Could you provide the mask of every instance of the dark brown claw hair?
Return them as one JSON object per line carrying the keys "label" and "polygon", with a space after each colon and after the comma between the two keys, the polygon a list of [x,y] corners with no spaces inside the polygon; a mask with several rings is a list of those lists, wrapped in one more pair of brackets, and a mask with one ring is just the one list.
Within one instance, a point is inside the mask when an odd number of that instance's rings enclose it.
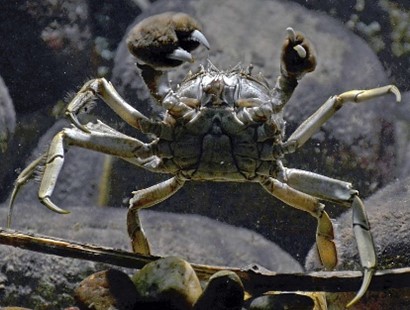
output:
{"label": "dark brown claw hair", "polygon": [[195,49],[201,44],[209,49],[209,43],[201,31],[200,25],[191,17],[184,13],[167,12],[147,18],[138,24],[131,30],[127,40],[128,49],[137,59],[140,64],[145,64],[159,71],[171,69],[180,65],[185,62],[192,62],[193,58],[190,52]]}
{"label": "dark brown claw hair", "polygon": [[[312,46],[309,41],[305,38],[303,34],[299,32],[294,32],[292,28],[288,28],[288,38],[286,38],[282,48],[281,61],[281,70],[284,75],[291,78],[299,79],[306,73],[314,71],[316,67],[316,59],[315,52]],[[297,51],[302,49],[302,53]]]}

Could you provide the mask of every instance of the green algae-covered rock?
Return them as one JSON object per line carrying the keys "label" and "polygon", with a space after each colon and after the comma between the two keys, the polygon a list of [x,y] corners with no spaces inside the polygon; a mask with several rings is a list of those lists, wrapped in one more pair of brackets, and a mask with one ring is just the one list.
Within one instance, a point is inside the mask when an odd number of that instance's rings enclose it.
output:
{"label": "green algae-covered rock", "polygon": [[156,261],[148,264],[135,274],[132,279],[136,287],[138,299],[142,304],[162,304],[164,309],[168,308],[182,310],[187,309],[192,309],[193,305],[201,294],[202,290],[199,280],[190,264],[179,258],[171,256]]}

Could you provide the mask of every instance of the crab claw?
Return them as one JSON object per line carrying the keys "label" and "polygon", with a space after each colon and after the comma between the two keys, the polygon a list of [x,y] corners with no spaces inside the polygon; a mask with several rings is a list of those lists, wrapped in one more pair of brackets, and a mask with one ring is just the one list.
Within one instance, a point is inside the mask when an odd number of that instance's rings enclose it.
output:
{"label": "crab claw", "polygon": [[130,51],[137,59],[140,64],[146,64],[159,71],[167,70],[178,66],[186,62],[193,62],[193,57],[191,53],[194,50],[201,44],[209,49],[209,42],[200,30],[199,24],[191,17],[184,13],[167,12],[162,14],[155,15],[145,19],[139,23],[131,30],[127,39],[127,44]]}
{"label": "crab claw", "polygon": [[289,27],[285,30],[287,30],[287,37],[282,48],[281,65],[281,69],[282,73],[286,76],[291,77],[298,79],[302,77],[306,73],[310,72],[314,70],[316,66],[316,59],[313,47],[311,45],[305,37],[300,32],[295,32],[293,28]]}

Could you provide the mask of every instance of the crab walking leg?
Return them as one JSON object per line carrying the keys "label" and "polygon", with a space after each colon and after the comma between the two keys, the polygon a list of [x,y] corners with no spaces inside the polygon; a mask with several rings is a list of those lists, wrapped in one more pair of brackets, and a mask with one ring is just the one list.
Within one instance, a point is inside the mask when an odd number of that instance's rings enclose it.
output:
{"label": "crab walking leg", "polygon": [[324,210],[324,206],[317,198],[297,190],[286,184],[276,179],[268,177],[268,178],[262,179],[260,183],[264,189],[268,191],[269,193],[285,203],[295,208],[308,212],[317,219],[318,223],[317,225],[316,240],[317,246],[322,264],[328,269],[333,269],[337,263],[337,254],[335,245],[333,241],[334,237],[333,226],[328,215]]}
{"label": "crab walking leg", "polygon": [[130,206],[127,215],[127,225],[128,233],[132,241],[133,252],[148,255],[150,254],[150,247],[142,227],[139,216],[139,210],[141,209],[150,207],[159,203],[173,195],[184,185],[185,181],[176,176],[165,181],[147,188],[132,192],[134,195],[130,202]]}
{"label": "crab walking leg", "polygon": [[20,190],[26,182],[27,182],[32,178],[36,171],[38,166],[45,160],[46,154],[43,154],[32,162],[20,173],[15,182],[14,186],[9,202],[9,210],[7,220],[7,227],[10,228],[11,226],[12,215],[14,202],[16,197]]}
{"label": "crab walking leg", "polygon": [[370,231],[370,227],[365,210],[364,206],[358,195],[358,191],[352,189],[351,183],[346,182],[331,178],[307,171],[296,169],[292,169],[284,168],[284,181],[291,187],[303,192],[322,199],[332,201],[352,208],[352,217],[353,229],[359,253],[362,268],[364,269],[364,275],[361,287],[353,300],[348,303],[347,308],[353,305],[364,295],[368,288],[375,270],[377,264],[377,260],[373,238]]}
{"label": "crab walking leg", "polygon": [[[66,128],[59,132],[53,139],[50,145],[39,189],[38,196],[42,203],[51,210],[60,213],[68,213],[68,211],[61,209],[50,200],[55,187],[57,179],[64,163],[65,148],[71,145],[74,145],[112,155],[126,159],[132,158],[134,163],[145,167],[145,164],[152,164],[151,158],[155,157],[152,146],[154,144],[147,144],[133,138],[128,137],[101,123],[87,125],[87,129],[90,130],[90,134],[76,128]],[[151,166],[147,167],[155,171],[156,167]]]}
{"label": "crab walking leg", "polygon": [[84,84],[84,85],[69,104],[66,110],[66,114],[76,127],[86,132],[90,131],[85,125],[81,124],[77,117],[78,112],[86,107],[87,104],[97,96],[101,98],[110,108],[126,122],[130,125],[144,132],[152,132],[159,131],[161,126],[159,122],[152,121],[130,105],[121,97],[110,82],[103,78],[91,80]]}
{"label": "crab walking leg", "polygon": [[358,196],[354,196],[352,204],[352,215],[353,227],[356,241],[362,266],[364,270],[363,281],[359,290],[356,295],[346,306],[348,308],[357,303],[365,294],[369,286],[377,264],[377,259],[374,246],[373,238],[370,231],[370,227],[365,210],[364,206],[361,200]]}
{"label": "crab walking leg", "polygon": [[393,85],[383,86],[383,87],[366,90],[352,90],[330,98],[313,114],[299,126],[287,140],[284,144],[287,154],[293,152],[300,147],[316,133],[323,124],[327,121],[347,102],[352,102],[359,103],[391,93],[395,95],[397,103],[401,101],[401,96],[399,91],[396,86]]}

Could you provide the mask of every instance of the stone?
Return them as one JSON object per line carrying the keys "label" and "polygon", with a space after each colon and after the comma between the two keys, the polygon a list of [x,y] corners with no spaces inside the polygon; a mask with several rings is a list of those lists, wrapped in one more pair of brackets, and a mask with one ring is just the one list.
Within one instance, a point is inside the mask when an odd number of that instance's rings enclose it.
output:
{"label": "stone", "polygon": [[[280,294],[268,294],[263,296],[257,297],[251,301],[248,310],[264,310],[287,309],[302,309],[306,310],[311,309],[311,310],[316,309],[315,302],[312,298],[307,295],[295,293],[284,293]],[[325,308],[316,308],[319,309],[327,309]]]}
{"label": "stone", "polygon": [[153,262],[146,265],[132,277],[137,293],[138,302],[142,304],[154,304],[158,303],[167,308],[181,310],[190,310],[202,292],[201,285],[198,278],[189,263],[179,258],[170,256]]}
{"label": "stone", "polygon": [[210,309],[217,310],[241,310],[244,302],[244,288],[242,282],[236,273],[228,270],[224,270],[218,272],[211,276],[203,292],[194,305],[194,310],[206,310]]}
{"label": "stone", "polygon": [[93,274],[84,279],[75,289],[75,298],[81,309],[105,310],[111,308],[121,310],[133,310],[137,300],[136,290],[131,280],[127,274],[115,269],[107,269]]}
{"label": "stone", "polygon": [[16,122],[16,116],[13,103],[10,97],[7,86],[5,85],[4,80],[0,77],[0,154],[5,152],[10,139],[13,134],[15,130]]}
{"label": "stone", "polygon": [[[13,136],[15,132],[16,124],[16,115],[12,99],[11,98],[7,87],[4,81],[0,75],[0,163],[0,184],[4,184],[7,183],[13,173],[10,165],[8,164],[16,155],[9,152],[10,148],[15,141],[13,140]],[[3,193],[3,186],[1,186],[2,190]],[[1,194],[0,195],[0,201],[1,199]]]}

